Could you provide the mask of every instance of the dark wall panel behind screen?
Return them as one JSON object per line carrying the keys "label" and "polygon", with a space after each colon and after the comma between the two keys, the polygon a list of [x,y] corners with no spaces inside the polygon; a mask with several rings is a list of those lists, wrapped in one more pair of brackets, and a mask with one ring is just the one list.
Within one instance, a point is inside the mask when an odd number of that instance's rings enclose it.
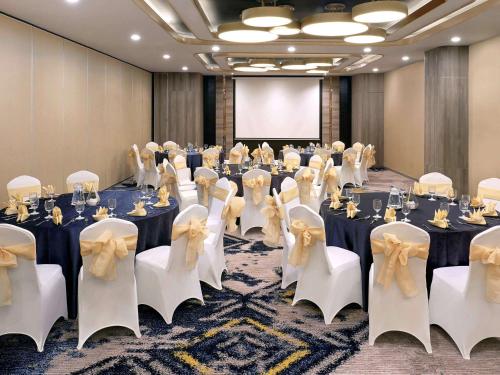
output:
{"label": "dark wall panel behind screen", "polygon": [[352,109],[351,98],[351,81],[352,81],[350,76],[341,76],[339,84],[339,100],[340,104],[339,113],[340,122],[339,127],[339,136],[340,140],[346,144],[346,148],[352,144],[351,127],[351,113]]}
{"label": "dark wall panel behind screen", "polygon": [[204,135],[203,133],[204,144],[211,145],[216,145],[216,76],[203,76],[203,123]]}

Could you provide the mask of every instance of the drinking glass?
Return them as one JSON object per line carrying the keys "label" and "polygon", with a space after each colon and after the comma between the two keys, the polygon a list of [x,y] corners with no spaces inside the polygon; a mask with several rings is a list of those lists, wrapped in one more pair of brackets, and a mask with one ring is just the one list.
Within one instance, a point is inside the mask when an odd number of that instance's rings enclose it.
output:
{"label": "drinking glass", "polygon": [[451,189],[448,193],[449,205],[452,206],[456,206],[455,200],[457,196],[457,190],[455,189]]}
{"label": "drinking glass", "polygon": [[446,202],[441,202],[440,205],[439,209],[442,211],[448,212],[447,213],[448,216],[449,212],[449,204]]}
{"label": "drinking glass", "polygon": [[242,173],[242,165],[241,164],[242,163],[238,164],[238,175],[241,175]]}
{"label": "drinking glass", "polygon": [[141,192],[142,194],[141,199],[144,200],[147,198],[148,186],[147,184],[142,184],[141,187]]}
{"label": "drinking glass", "polygon": [[375,219],[380,219],[381,217],[379,214],[382,208],[382,203],[381,199],[374,199],[372,203],[373,204],[373,208],[376,213],[377,214],[372,217]]}
{"label": "drinking glass", "polygon": [[410,205],[408,201],[403,201],[402,206],[401,212],[405,215],[404,219],[402,219],[402,222],[406,222],[407,223],[411,222],[411,220],[407,218],[407,217],[411,211],[411,209]]}
{"label": "drinking glass", "polygon": [[436,187],[432,185],[429,185],[428,191],[430,195],[429,201],[436,201],[436,199],[434,197],[436,191]]}
{"label": "drinking glass", "polygon": [[145,197],[146,201],[145,204],[148,205],[153,205],[153,202],[151,200],[153,192],[153,189],[146,185],[145,193]]}
{"label": "drinking glass", "polygon": [[345,191],[346,196],[349,200],[350,202],[352,199],[352,194],[353,196],[352,189],[350,188],[346,188]]}
{"label": "drinking glass", "polygon": [[78,214],[78,217],[75,218],[75,220],[84,220],[84,217],[80,215],[84,212],[85,205],[85,201],[80,200],[75,203],[75,209]]}
{"label": "drinking glass", "polygon": [[352,197],[352,201],[355,205],[357,208],[360,202],[360,194],[358,193],[351,193]]}
{"label": "drinking glass", "polygon": [[465,199],[462,198],[459,202],[459,209],[462,213],[461,219],[465,219],[466,217],[466,213],[469,212],[469,206],[470,202]]}
{"label": "drinking glass", "polygon": [[112,213],[116,209],[117,203],[116,198],[109,198],[108,201],[108,207],[110,211],[109,217],[113,217],[116,215]]}
{"label": "drinking glass", "polygon": [[54,193],[52,192],[48,194],[50,201],[55,202],[54,197]]}
{"label": "drinking glass", "polygon": [[39,203],[39,198],[37,193],[30,193],[29,196],[30,205],[32,210],[33,210],[31,214],[29,215],[38,215],[39,213],[37,210]]}
{"label": "drinking glass", "polygon": [[51,214],[52,211],[54,207],[54,200],[47,199],[46,201],[45,199],[44,206],[46,213],[47,211],[47,216],[44,218],[48,220],[49,220],[53,218]]}
{"label": "drinking glass", "polygon": [[461,199],[462,200],[466,201],[468,206],[470,203],[470,195],[466,194],[462,194]]}

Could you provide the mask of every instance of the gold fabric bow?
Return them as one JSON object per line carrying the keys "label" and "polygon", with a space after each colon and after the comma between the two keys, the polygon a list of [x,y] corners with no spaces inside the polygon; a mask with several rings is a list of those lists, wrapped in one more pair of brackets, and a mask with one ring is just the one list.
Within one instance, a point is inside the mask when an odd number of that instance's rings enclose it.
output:
{"label": "gold fabric bow", "polygon": [[22,204],[20,204],[17,209],[17,214],[18,214],[16,222],[23,222],[28,219],[30,215],[29,216],[28,210],[26,206]]}
{"label": "gold fabric bow", "polygon": [[202,204],[206,207],[208,207],[209,201],[209,195],[211,187],[216,184],[217,180],[219,180],[215,177],[216,178],[208,178],[201,175],[195,177],[195,182],[198,187],[198,189],[200,189],[202,193]]}
{"label": "gold fabric bow", "polygon": [[168,191],[166,186],[162,186],[158,191],[157,195],[159,200],[159,201],[152,206],[156,207],[168,207],[170,204],[168,199],[170,194]]}
{"label": "gold fabric bow", "polygon": [[469,212],[469,217],[466,217],[464,220],[470,223],[474,224],[485,225],[487,224],[486,221],[483,216],[484,211],[480,209],[476,210],[474,209],[470,214]]}
{"label": "gold fabric bow", "polygon": [[348,218],[352,219],[356,217],[357,213],[357,209],[356,205],[352,202],[348,202],[347,205],[346,210],[347,218]]}
{"label": "gold fabric bow", "polygon": [[235,232],[237,229],[236,221],[241,215],[245,207],[245,201],[243,197],[232,197],[229,202],[227,206],[224,207],[222,214],[222,219],[226,219],[226,228],[229,233]]}
{"label": "gold fabric bow", "polygon": [[137,235],[132,235],[121,237],[114,237],[113,233],[109,230],[105,230],[95,241],[91,240],[80,240],[81,257],[85,257],[91,255],[92,259],[88,271],[95,277],[107,281],[115,280],[117,275],[116,272],[116,258],[121,259],[125,258],[128,254],[128,252],[136,249],[137,245]]}
{"label": "gold fabric bow", "polygon": [[287,191],[282,191],[279,193],[280,199],[283,204],[285,204],[299,197],[299,191],[297,187],[295,187]]}
{"label": "gold fabric bow", "polygon": [[335,194],[332,194],[331,197],[331,202],[329,207],[334,209],[338,209],[342,207],[342,203],[340,202],[339,195]]}
{"label": "gold fabric bow", "polygon": [[42,187],[43,195],[44,197],[48,197],[55,194],[55,190],[54,186],[49,184],[50,185],[44,186]]}
{"label": "gold fabric bow", "polygon": [[57,206],[55,206],[52,211],[52,220],[55,225],[61,225],[63,220],[63,217],[61,209]]}
{"label": "gold fabric bow", "polygon": [[242,155],[240,151],[234,149],[230,151],[229,159],[229,163],[232,164],[240,164],[242,160]]}
{"label": "gold fabric bow", "polygon": [[312,184],[314,180],[314,175],[310,168],[305,168],[304,172],[299,176],[295,178],[298,185],[300,197],[301,204],[305,204],[310,202],[312,189]]}
{"label": "gold fabric bow", "polygon": [[5,210],[5,215],[13,215],[18,213],[17,205],[17,201],[16,198],[13,198],[9,199],[7,208]]}
{"label": "gold fabric bow", "polygon": [[285,158],[283,165],[284,165],[287,172],[292,172],[292,171],[300,166],[300,161],[299,159]]}
{"label": "gold fabric bow", "polygon": [[408,258],[413,257],[417,257],[426,261],[429,251],[429,243],[418,243],[404,242],[398,239],[396,235],[388,233],[383,233],[384,240],[371,239],[372,254],[384,254],[384,261],[377,277],[376,281],[385,288],[389,287],[395,277],[400,289],[406,297],[414,297],[419,293],[415,283],[408,266]]}
{"label": "gold fabric bow", "polygon": [[134,203],[134,210],[131,211],[127,213],[128,215],[133,216],[146,216],[147,214],[147,212],[145,208],[144,207],[144,202],[140,201],[142,202]]}
{"label": "gold fabric bow", "polygon": [[[144,165],[145,170],[147,171],[151,170],[154,166],[155,163],[154,158],[154,154],[151,152],[145,149],[140,153],[140,157]],[[170,153],[169,156],[170,158]]]}
{"label": "gold fabric bow", "polygon": [[289,264],[296,266],[304,266],[308,263],[311,247],[318,241],[325,241],[325,233],[323,228],[317,227],[310,227],[300,220],[293,220],[290,232],[295,236],[295,244],[289,258]]}
{"label": "gold fabric bow", "polygon": [[177,183],[177,176],[166,171],[165,172],[161,174],[161,176],[159,186],[166,186],[167,190],[171,192],[175,191],[174,187]]}
{"label": "gold fabric bow", "polygon": [[100,221],[109,218],[108,212],[108,208],[103,207],[99,207],[96,211],[95,215],[93,215],[93,219],[96,221]]}
{"label": "gold fabric bow", "polygon": [[36,256],[35,243],[30,243],[28,244],[22,244],[8,245],[6,246],[0,245],[0,307],[12,304],[12,291],[10,279],[8,273],[8,268],[17,268],[17,258],[18,256],[28,260],[35,260]]}
{"label": "gold fabric bow", "polygon": [[241,149],[240,151],[242,156],[242,160],[246,160],[248,158],[249,150],[248,146],[244,145]]}
{"label": "gold fabric bow", "polygon": [[283,207],[278,207],[274,198],[270,195],[266,195],[265,200],[266,205],[262,210],[261,208],[261,213],[265,216],[266,220],[265,224],[262,230],[265,236],[263,241],[266,245],[271,247],[279,245],[280,241],[280,222],[284,217],[284,212]]}
{"label": "gold fabric bow", "polygon": [[354,166],[356,159],[356,155],[353,153],[344,153],[343,158],[343,159],[346,163],[346,164],[350,166]]}
{"label": "gold fabric bow", "polygon": [[323,174],[323,180],[325,181],[326,185],[326,192],[332,194],[338,191],[337,175],[334,167],[330,168],[329,168],[327,172]]}
{"label": "gold fabric bow", "polygon": [[257,159],[261,159],[261,152],[260,148],[257,148],[253,150],[251,154],[254,160]]}
{"label": "gold fabric bow", "polygon": [[385,209],[384,221],[387,223],[394,222],[397,220],[396,216],[396,212],[394,208],[393,207],[389,207]]}
{"label": "gold fabric bow", "polygon": [[204,248],[204,240],[209,236],[209,231],[206,226],[206,220],[200,220],[196,218],[191,218],[188,224],[177,224],[173,225],[172,234],[172,240],[176,240],[184,235],[187,237],[186,254],[186,264],[189,269],[193,269],[196,265],[199,256],[203,254]]}
{"label": "gold fabric bow", "polygon": [[262,163],[266,165],[272,164],[274,156],[273,155],[273,151],[269,149],[263,149],[261,153],[262,159]]}
{"label": "gold fabric bow", "polygon": [[265,178],[263,175],[261,175],[255,178],[251,178],[243,179],[243,185],[251,189],[252,189],[252,197],[254,205],[259,205],[263,199],[263,191],[262,191],[264,186],[270,186],[270,180]]}
{"label": "gold fabric bow", "polygon": [[207,153],[203,155],[203,166],[207,168],[212,168],[215,166],[217,158],[217,155],[213,153]]}
{"label": "gold fabric bow", "polygon": [[479,261],[487,267],[486,272],[486,296],[488,301],[494,303],[500,303],[500,247],[489,247],[481,245],[471,245],[470,261]]}
{"label": "gold fabric bow", "polygon": [[439,210],[435,210],[435,214],[433,220],[429,220],[430,223],[440,228],[444,229],[448,228],[449,225],[447,219],[448,213],[447,211],[438,209]]}
{"label": "gold fabric bow", "polygon": [[366,164],[367,168],[371,168],[372,167],[376,164],[375,155],[376,150],[372,148],[371,150],[367,148],[366,147],[363,153],[367,161]]}

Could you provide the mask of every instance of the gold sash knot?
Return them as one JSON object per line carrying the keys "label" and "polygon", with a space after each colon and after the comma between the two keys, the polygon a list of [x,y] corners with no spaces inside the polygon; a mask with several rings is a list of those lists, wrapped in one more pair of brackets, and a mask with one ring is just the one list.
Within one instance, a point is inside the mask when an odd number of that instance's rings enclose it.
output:
{"label": "gold sash knot", "polygon": [[227,231],[231,233],[237,230],[236,220],[240,217],[245,207],[245,201],[243,197],[232,197],[229,202],[228,205],[224,207],[222,214],[222,219],[226,220]]}
{"label": "gold sash knot", "polygon": [[289,258],[289,263],[294,266],[303,266],[307,264],[309,257],[311,247],[318,241],[325,241],[325,233],[323,228],[317,227],[310,227],[300,220],[293,220],[291,227],[291,232],[295,237],[295,244]]}
{"label": "gold sash knot", "polygon": [[304,204],[309,203],[311,198],[312,184],[314,180],[314,175],[310,168],[306,168],[302,175],[296,177],[296,181],[298,185],[299,189],[300,199],[301,203]]}
{"label": "gold sash knot", "polygon": [[200,175],[196,177],[195,178],[195,182],[197,186],[201,189],[202,195],[202,204],[206,207],[208,207],[209,202],[209,198],[210,188],[217,182],[217,178],[208,178]]}
{"label": "gold sash knot", "polygon": [[240,164],[242,160],[242,154],[240,151],[236,150],[231,150],[230,152],[229,159],[229,163],[232,164]]}
{"label": "gold sash knot", "polygon": [[500,303],[500,247],[490,247],[479,245],[471,245],[470,261],[481,261],[481,263],[487,266],[486,273],[486,297],[489,302],[494,303]]}
{"label": "gold sash knot", "polygon": [[243,179],[243,185],[251,189],[252,189],[252,197],[254,205],[258,205],[262,202],[263,198],[263,193],[262,191],[264,186],[268,186],[270,185],[270,181],[265,179],[266,178],[262,175],[259,176],[255,178],[253,178]]}
{"label": "gold sash knot", "polygon": [[186,264],[189,269],[193,269],[196,265],[199,256],[203,254],[204,250],[204,240],[209,236],[209,231],[206,226],[206,220],[200,220],[196,218],[191,218],[188,224],[179,224],[173,225],[172,234],[172,240],[176,240],[183,236],[187,236],[186,253]]}
{"label": "gold sash knot", "polygon": [[337,176],[336,171],[334,167],[327,169],[329,170],[324,173],[323,180],[325,181],[326,185],[326,192],[330,194],[335,194],[338,190]]}
{"label": "gold sash knot", "polygon": [[144,165],[145,170],[147,171],[151,170],[154,166],[154,156],[152,152],[149,152],[145,150],[143,150],[140,155],[140,157]]}
{"label": "gold sash knot", "polygon": [[10,279],[8,273],[8,269],[17,267],[17,256],[29,260],[35,260],[36,256],[35,243],[30,243],[28,244],[20,244],[4,246],[0,246],[0,307],[10,305],[12,304],[12,291]]}
{"label": "gold sash knot", "polygon": [[263,241],[266,245],[271,247],[279,245],[280,241],[280,222],[284,217],[284,212],[283,207],[278,207],[274,198],[270,195],[266,195],[265,200],[266,205],[262,210],[261,208],[261,213],[265,216],[266,220],[264,227],[262,229],[263,234],[264,232],[265,237]]}

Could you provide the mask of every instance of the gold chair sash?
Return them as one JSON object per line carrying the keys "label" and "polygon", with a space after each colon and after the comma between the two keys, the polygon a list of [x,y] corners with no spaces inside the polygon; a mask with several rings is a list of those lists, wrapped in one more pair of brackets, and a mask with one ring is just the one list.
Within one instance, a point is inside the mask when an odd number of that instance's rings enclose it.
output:
{"label": "gold chair sash", "polygon": [[487,188],[479,186],[478,189],[478,196],[481,198],[491,199],[495,200],[500,201],[500,190],[495,189],[491,188]]}
{"label": "gold chair sash", "polygon": [[435,187],[435,194],[440,195],[447,196],[450,189],[452,189],[452,184],[448,183],[434,183],[436,184],[428,183],[423,183],[415,182],[414,185],[414,190],[417,195],[429,194],[429,187],[431,186]]}
{"label": "gold chair sash", "polygon": [[364,153],[364,155],[367,161],[366,164],[367,168],[369,168],[373,167],[376,163],[375,156],[375,152],[376,152],[374,148],[371,149],[365,148]]}
{"label": "gold chair sash", "polygon": [[384,261],[376,279],[377,283],[381,284],[385,288],[389,287],[395,277],[400,289],[406,297],[414,297],[419,293],[412,275],[408,266],[408,258],[413,257],[417,257],[426,261],[429,251],[429,243],[418,243],[404,242],[398,239],[396,235],[388,233],[383,233],[384,240],[371,239],[372,254],[384,254]]}
{"label": "gold chair sash", "polygon": [[237,229],[236,221],[238,217],[240,217],[245,207],[245,201],[243,197],[232,197],[228,205],[224,207],[221,218],[226,220],[226,225],[227,231],[231,233],[236,231]]}
{"label": "gold chair sash", "polygon": [[209,201],[209,195],[211,187],[215,185],[218,180],[218,178],[217,177],[209,178],[200,175],[196,177],[195,178],[195,182],[199,190],[200,189],[202,193],[202,204],[206,207],[208,207]]}
{"label": "gold chair sash", "polygon": [[187,237],[186,254],[186,264],[189,269],[193,269],[196,265],[199,256],[203,254],[204,248],[204,240],[209,236],[209,231],[206,226],[206,220],[202,220],[195,218],[191,218],[188,224],[177,224],[173,225],[172,234],[172,240],[176,240],[184,235]]}
{"label": "gold chair sash", "polygon": [[489,302],[494,303],[500,303],[500,247],[490,247],[479,245],[471,245],[470,261],[478,261],[487,266],[486,273],[486,297]]}
{"label": "gold chair sash", "polygon": [[310,227],[300,220],[295,220],[292,222],[290,231],[295,237],[295,244],[289,257],[289,263],[294,266],[305,266],[307,263],[309,258],[311,247],[318,241],[325,241],[325,233],[323,228],[317,227]]}
{"label": "gold chair sash", "polygon": [[330,194],[337,192],[338,188],[337,177],[336,170],[334,167],[330,167],[326,173],[324,173],[323,180],[325,181],[326,187],[326,192]]}
{"label": "gold chair sash", "polygon": [[242,156],[242,160],[244,160],[248,158],[249,150],[248,146],[244,145],[241,149],[240,151]]}
{"label": "gold chair sash", "polygon": [[299,188],[300,200],[302,204],[310,203],[312,188],[312,184],[314,180],[314,175],[309,167],[301,175],[296,177],[295,179],[297,183]]}
{"label": "gold chair sash", "polygon": [[187,165],[185,159],[184,161],[178,162],[174,162],[174,166],[176,170],[182,169],[186,169],[187,167]]}
{"label": "gold chair sash", "polygon": [[322,169],[324,165],[323,161],[317,161],[311,160],[313,161],[309,161],[309,167],[312,168],[320,170]]}
{"label": "gold chair sash", "polygon": [[136,155],[134,149],[130,149],[127,154],[127,161],[131,170],[134,171],[137,169],[136,159]]}
{"label": "gold chair sash", "polygon": [[240,164],[242,160],[242,154],[240,151],[236,150],[231,150],[230,152],[229,159],[229,163],[232,164]]}
{"label": "gold chair sash", "polygon": [[285,204],[299,197],[299,191],[297,187],[295,187],[287,191],[281,191],[279,195],[281,200],[283,204]]}
{"label": "gold chair sash", "polygon": [[261,208],[261,213],[265,216],[266,220],[265,224],[262,230],[265,236],[263,242],[268,246],[275,246],[279,245],[280,241],[280,222],[284,217],[284,212],[283,207],[278,207],[274,198],[270,195],[266,195],[265,199],[266,205],[262,210]]}
{"label": "gold chair sash", "polygon": [[344,153],[343,157],[343,161],[345,161],[347,165],[348,165],[352,167],[354,166],[356,159],[356,154],[352,153]]}
{"label": "gold chair sash", "polygon": [[216,161],[218,157],[216,154],[212,153],[207,153],[203,155],[203,166],[207,168],[213,168],[215,165]]}
{"label": "gold chair sash", "polygon": [[6,210],[5,208],[4,214],[7,215],[11,215],[16,214],[18,213],[17,204],[17,200],[14,198],[12,198],[8,200]]}
{"label": "gold chair sash", "polygon": [[24,201],[22,200],[29,197],[30,193],[37,193],[40,197],[41,193],[41,186],[39,185],[33,185],[31,186],[24,186],[16,188],[9,188],[8,190],[8,194],[12,197],[13,197],[19,202]]}
{"label": "gold chair sash", "polygon": [[300,165],[300,159],[286,158],[285,159],[283,163],[284,166],[287,171],[291,171],[291,170],[299,167]]}
{"label": "gold chair sash", "polygon": [[230,192],[225,189],[221,188],[217,186],[214,186],[212,190],[212,191],[211,195],[215,198],[224,202],[225,202],[227,197]]}
{"label": "gold chair sash", "polygon": [[85,257],[91,255],[92,259],[90,264],[89,271],[94,277],[107,281],[115,280],[117,276],[116,271],[116,258],[121,259],[125,258],[128,254],[128,252],[136,249],[137,243],[137,235],[132,235],[120,237],[114,237],[113,233],[109,230],[105,230],[95,241],[91,240],[80,240],[81,257]]}
{"label": "gold chair sash", "polygon": [[253,150],[251,154],[254,160],[255,159],[261,159],[261,152],[260,148],[257,148]]}
{"label": "gold chair sash", "polygon": [[17,244],[5,246],[0,246],[0,307],[10,305],[12,304],[12,291],[11,282],[8,273],[8,269],[17,267],[17,256],[29,260],[36,260],[36,251],[34,243],[29,243],[27,244]]}
{"label": "gold chair sash", "polygon": [[274,158],[274,156],[272,150],[263,149],[261,153],[262,159],[262,163],[268,165],[272,163]]}
{"label": "gold chair sash", "polygon": [[177,183],[177,176],[173,174],[166,171],[164,171],[161,175],[159,186],[166,186],[167,190],[171,193],[175,191],[174,187]]}
{"label": "gold chair sash", "polygon": [[144,165],[145,170],[147,171],[151,170],[154,166],[155,162],[154,155],[152,152],[146,150],[142,150],[140,154],[140,157]]}
{"label": "gold chair sash", "polygon": [[251,189],[252,189],[252,197],[254,205],[259,205],[263,199],[263,191],[264,186],[270,186],[271,182],[271,178],[266,178],[262,175],[255,178],[243,178],[243,185]]}

